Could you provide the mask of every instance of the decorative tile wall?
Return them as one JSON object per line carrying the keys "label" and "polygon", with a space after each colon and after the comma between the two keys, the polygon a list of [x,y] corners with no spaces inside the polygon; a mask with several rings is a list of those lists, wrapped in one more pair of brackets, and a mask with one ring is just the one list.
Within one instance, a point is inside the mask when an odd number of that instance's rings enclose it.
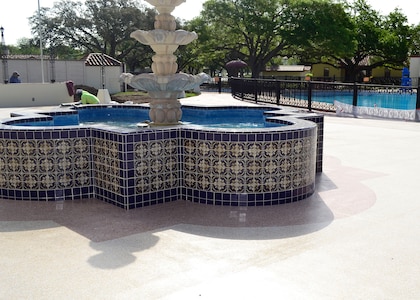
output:
{"label": "decorative tile wall", "polygon": [[60,195],[65,195],[70,198],[91,197],[92,181],[90,147],[90,141],[89,134],[84,130],[77,132],[73,130],[64,132],[60,131],[22,131],[16,132],[0,131],[0,186],[1,196],[14,199],[31,200],[54,200],[58,190]]}
{"label": "decorative tile wall", "polygon": [[169,130],[146,130],[138,132],[125,133],[94,131],[92,135],[93,153],[93,178],[95,185],[95,192],[97,198],[127,209],[163,203],[180,199],[179,190],[179,181],[180,177],[179,166],[179,130],[173,128]]}
{"label": "decorative tile wall", "polygon": [[94,197],[126,209],[152,205],[181,199],[214,205],[272,205],[296,201],[306,198],[314,192],[316,172],[322,170],[323,117],[318,115],[305,115],[300,118],[310,120],[316,123],[295,119],[295,124],[290,126],[268,128],[263,131],[251,130],[246,132],[199,129],[185,126],[122,131],[99,128],[62,127],[58,128],[46,127],[26,129],[7,126],[0,128],[0,198],[21,200],[53,201],[59,198],[73,199]]}
{"label": "decorative tile wall", "polygon": [[197,202],[220,205],[241,205],[238,199],[242,199],[248,205],[270,205],[300,200],[312,194],[314,190],[316,150],[317,143],[316,128],[310,130],[302,130],[287,134],[283,132],[261,133],[232,133],[218,134],[189,131],[183,141],[183,186],[186,199]]}

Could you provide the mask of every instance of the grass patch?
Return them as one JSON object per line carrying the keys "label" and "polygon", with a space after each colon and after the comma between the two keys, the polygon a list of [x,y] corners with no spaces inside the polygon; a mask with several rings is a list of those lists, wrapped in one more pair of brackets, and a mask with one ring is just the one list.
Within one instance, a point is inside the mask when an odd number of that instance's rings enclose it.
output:
{"label": "grass patch", "polygon": [[189,92],[185,92],[185,96],[186,98],[191,97],[193,97],[199,95],[197,93]]}

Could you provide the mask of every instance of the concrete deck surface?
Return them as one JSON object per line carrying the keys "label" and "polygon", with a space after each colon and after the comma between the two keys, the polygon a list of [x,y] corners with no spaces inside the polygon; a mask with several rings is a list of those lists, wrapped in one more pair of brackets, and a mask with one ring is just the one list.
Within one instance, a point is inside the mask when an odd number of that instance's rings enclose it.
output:
{"label": "concrete deck surface", "polygon": [[[420,299],[420,123],[399,121],[344,118],[327,115],[325,119],[324,172],[318,176],[316,193],[308,199],[295,203],[273,207],[230,208],[193,204],[180,201],[163,205],[128,211],[94,200],[54,202],[32,202],[0,200],[0,299],[297,299]],[[204,93],[200,97],[184,100],[190,102],[237,104],[228,94]],[[2,118],[10,109],[4,110],[0,114]]]}

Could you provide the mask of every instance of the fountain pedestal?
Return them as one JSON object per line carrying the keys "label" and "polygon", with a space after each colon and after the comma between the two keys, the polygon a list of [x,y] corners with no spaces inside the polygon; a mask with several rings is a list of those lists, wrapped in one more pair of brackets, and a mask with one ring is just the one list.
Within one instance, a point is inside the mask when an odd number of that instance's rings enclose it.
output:
{"label": "fountain pedestal", "polygon": [[150,109],[149,116],[153,123],[152,125],[173,125],[178,124],[181,119],[182,115],[181,104],[179,100],[175,99],[154,99],[150,104]]}

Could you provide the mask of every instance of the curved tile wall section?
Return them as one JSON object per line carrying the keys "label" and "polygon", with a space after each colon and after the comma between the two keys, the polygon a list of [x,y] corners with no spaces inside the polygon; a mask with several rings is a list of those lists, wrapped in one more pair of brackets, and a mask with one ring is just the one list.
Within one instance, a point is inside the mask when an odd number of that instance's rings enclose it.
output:
{"label": "curved tile wall section", "polygon": [[[183,152],[181,156],[183,175],[182,193],[187,200],[209,204],[237,206],[242,205],[252,206],[259,205],[272,205],[296,201],[306,198],[314,192],[317,140],[316,125],[292,130],[266,132],[230,133],[217,134],[213,132],[197,131],[186,131],[182,140]],[[310,122],[304,122],[306,126]]]}

